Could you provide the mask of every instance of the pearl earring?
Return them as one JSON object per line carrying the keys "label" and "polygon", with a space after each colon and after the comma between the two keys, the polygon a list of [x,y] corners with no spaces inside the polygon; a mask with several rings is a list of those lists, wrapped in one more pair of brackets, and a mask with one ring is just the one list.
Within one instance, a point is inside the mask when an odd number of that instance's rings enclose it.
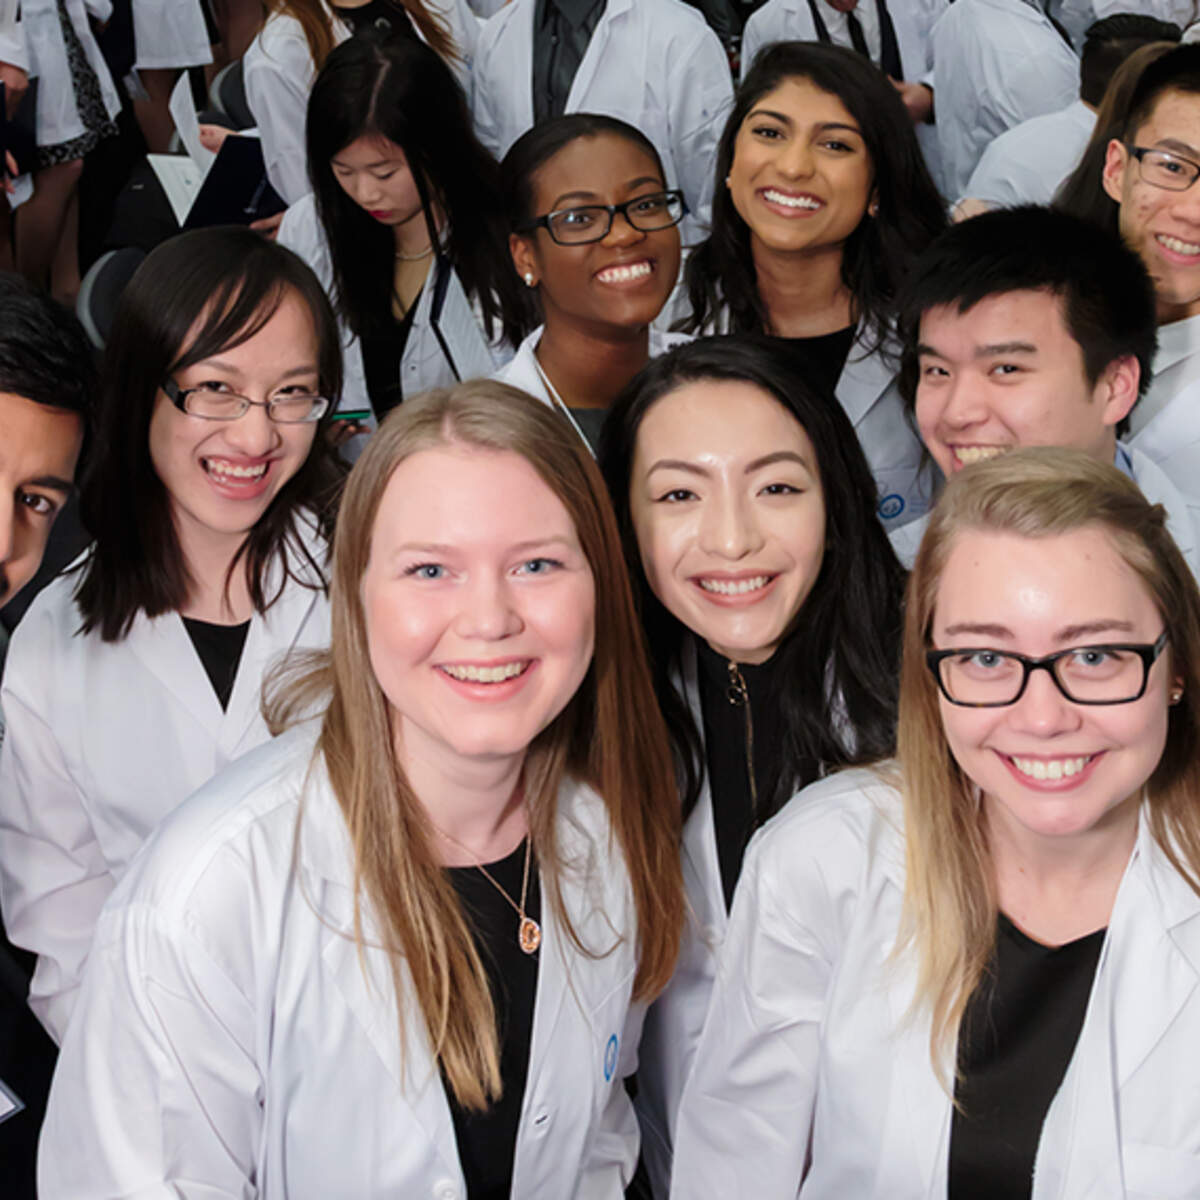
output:
{"label": "pearl earring", "polygon": [[523,279],[526,286],[531,288],[535,285],[535,280],[532,272],[527,272],[523,274]]}
{"label": "pearl earring", "polygon": [[1180,687],[1171,691],[1169,698],[1171,704],[1178,704],[1182,698],[1183,691]]}

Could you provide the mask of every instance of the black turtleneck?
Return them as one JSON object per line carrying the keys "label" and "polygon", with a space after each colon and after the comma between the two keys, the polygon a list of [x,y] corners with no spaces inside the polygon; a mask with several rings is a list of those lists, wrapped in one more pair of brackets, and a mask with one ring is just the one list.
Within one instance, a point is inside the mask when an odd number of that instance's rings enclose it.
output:
{"label": "black turtleneck", "polygon": [[[755,829],[770,812],[771,793],[777,786],[778,756],[784,741],[784,726],[777,698],[783,690],[774,683],[779,667],[776,658],[759,665],[735,664],[698,639],[699,684],[704,730],[706,766],[710,787],[718,859],[727,909],[731,904],[746,847]],[[791,791],[816,777],[815,768],[809,777],[790,782]],[[754,783],[751,788],[751,763]]]}

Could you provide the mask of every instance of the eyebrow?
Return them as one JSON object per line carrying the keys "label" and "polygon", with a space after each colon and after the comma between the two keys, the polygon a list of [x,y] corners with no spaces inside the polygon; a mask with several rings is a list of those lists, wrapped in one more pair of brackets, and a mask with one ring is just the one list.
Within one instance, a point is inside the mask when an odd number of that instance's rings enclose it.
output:
{"label": "eyebrow", "polygon": [[[550,210],[554,211],[566,206],[572,201],[587,201],[595,203],[602,203],[602,197],[596,192],[585,190],[575,190],[560,195],[551,203]],[[624,184],[624,190],[632,191],[636,188],[652,184],[660,188],[664,187],[662,179],[656,176],[642,176]]]}
{"label": "eyebrow", "polygon": [[[375,169],[386,166],[400,165],[401,159],[396,156],[383,158],[369,163],[362,164],[362,169]],[[330,161],[333,166],[348,170],[355,169],[353,165],[345,163],[334,156]]]}
{"label": "eyebrow", "polygon": [[[777,120],[791,128],[795,126],[795,121],[788,115],[780,112],[763,108],[756,108],[747,116],[746,120],[756,117],[766,116]],[[861,129],[855,124],[843,122],[820,122],[815,127],[818,132],[833,130],[844,130],[852,132],[861,136]]]}
{"label": "eyebrow", "polygon": [[1181,140],[1169,137],[1160,139],[1155,144],[1155,148],[1161,148],[1195,160],[1200,158],[1200,152],[1189,144]]}
{"label": "eyebrow", "polygon": [[[804,457],[794,451],[782,450],[769,453],[753,460],[745,466],[744,474],[750,474],[766,466],[785,461],[794,462],[811,474],[812,470]],[[673,469],[708,478],[710,473],[706,468],[698,464],[676,459],[660,459],[650,466],[646,473],[647,477],[658,470]]]}
{"label": "eyebrow", "polygon": [[[1038,354],[1038,348],[1034,343],[1015,341],[995,343],[976,346],[972,353],[974,358],[979,359],[1014,354]],[[929,356],[941,358],[947,358],[937,348],[925,343],[918,343],[917,350],[918,356]]]}
{"label": "eyebrow", "polygon": [[[1072,642],[1084,637],[1114,632],[1129,633],[1135,628],[1131,622],[1118,619],[1102,619],[1094,621],[1078,623],[1062,627],[1052,640],[1060,644]],[[998,624],[961,622],[949,626],[943,631],[945,636],[968,634],[1013,641],[1016,635],[1008,628]]]}
{"label": "eyebrow", "polygon": [[[213,358],[204,360],[191,365],[188,369],[202,368],[219,370],[239,378],[244,378],[244,372],[235,365]],[[319,373],[319,367],[314,363],[295,367],[281,373],[277,378],[286,379],[307,375],[314,375]]]}
{"label": "eyebrow", "polygon": [[[424,553],[442,555],[449,555],[463,552],[464,547],[460,544],[411,542],[396,547],[392,552],[393,558],[408,553]],[[536,538],[521,542],[507,548],[505,554],[526,553],[532,550],[558,545],[573,549],[575,542],[570,537],[563,535]]]}
{"label": "eyebrow", "polygon": [[54,475],[47,475],[25,481],[21,486],[30,487],[39,487],[58,491],[69,495],[74,489],[73,482]]}

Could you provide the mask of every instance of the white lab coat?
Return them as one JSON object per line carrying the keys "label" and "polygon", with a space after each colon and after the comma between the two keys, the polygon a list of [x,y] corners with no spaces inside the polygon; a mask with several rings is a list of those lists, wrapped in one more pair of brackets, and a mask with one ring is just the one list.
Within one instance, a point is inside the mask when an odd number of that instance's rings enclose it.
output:
{"label": "white lab coat", "polygon": [[[266,170],[271,184],[288,205],[300,199],[310,190],[305,147],[305,122],[309,95],[317,72],[302,27],[294,17],[279,13],[271,14],[243,57],[243,76],[247,102],[261,137]],[[480,23],[464,0],[426,0],[427,6],[445,22],[460,58],[449,63],[464,91],[469,93],[471,70]],[[335,46],[351,35],[349,28],[327,9]]]}
{"label": "white lab coat", "polygon": [[1131,413],[1130,446],[1148,456],[1161,468],[1195,511],[1200,512],[1200,315],[1159,326],[1153,379],[1149,390]]}
{"label": "white lab coat", "polygon": [[[30,993],[30,1007],[58,1042],[69,1024],[99,911],[144,841],[165,816],[230,760],[270,737],[260,712],[261,687],[266,670],[292,648],[319,648],[329,645],[329,607],[324,592],[291,581],[265,614],[252,616],[228,709],[223,711],[178,613],[136,619],[126,639],[105,644],[97,632],[79,635],[80,615],[72,597],[79,576],[72,574],[58,578],[37,597],[12,637],[0,699],[8,729],[0,756],[0,899],[10,939],[39,955]],[[303,542],[319,563],[327,553],[323,540],[308,532]],[[307,583],[318,582],[314,573],[293,556],[294,571]]]}
{"label": "white lab coat", "polygon": [[[40,1193],[46,1200],[165,1195],[301,1200],[382,1197],[466,1200],[451,1115],[422,1020],[410,994],[402,997],[402,1040],[389,962],[369,905],[365,906],[362,950],[353,939],[354,867],[349,833],[321,761],[312,762],[315,721],[246,756],[192,799],[160,831],[104,910],[79,1009],[63,1047],[41,1142]],[[620,1200],[637,1158],[638,1128],[622,1079],[634,1070],[643,1006],[630,1002],[637,961],[636,914],[629,883],[603,804],[589,788],[567,781],[560,792],[557,822],[564,908],[593,958],[574,946],[543,888],[541,945],[529,1066],[515,1153],[512,1195],[527,1200]]]}
{"label": "white lab coat", "polygon": [[212,63],[212,55],[208,32],[199,0],[132,0],[132,17],[136,60],[135,65],[140,69],[178,68]]}
{"label": "white lab coat", "polygon": [[[474,313],[474,327],[467,321],[456,324],[444,319],[441,328],[463,379],[488,376],[512,357],[512,347],[505,339],[490,340],[479,310],[471,305],[452,267],[443,315]],[[402,392],[405,397],[415,396],[432,388],[451,385],[457,381],[430,323],[433,295],[432,274],[420,294],[401,361]],[[333,295],[333,269],[329,250],[311,192],[287,209],[278,233],[278,242],[296,252],[313,270],[328,294]],[[339,409],[346,411],[372,408],[367,389],[361,345],[356,335],[342,324],[344,383]]]}
{"label": "white lab coat", "polygon": [[[815,41],[817,32],[807,0],[769,0],[746,21],[741,44],[741,75],[744,79],[757,53],[771,43],[788,40]],[[922,82],[933,66],[929,33],[937,19],[949,6],[951,0],[889,0],[888,8],[893,21],[906,82]],[[931,173],[940,186],[939,152],[936,128],[931,123],[916,126],[916,132]],[[874,0],[861,0],[857,10],[870,49],[876,50],[879,38]],[[849,46],[848,35],[845,41],[834,32],[835,21],[845,19],[829,8],[823,14],[832,41]]]}
{"label": "white lab coat", "polygon": [[[1166,512],[1168,529],[1192,571],[1200,581],[1200,503],[1185,496],[1159,465],[1137,447],[1123,444],[1118,445],[1116,465],[1124,469],[1149,502],[1162,505]],[[904,566],[911,571],[928,522],[927,514],[918,520],[894,530],[889,535],[893,550]]]}
{"label": "white lab coat", "polygon": [[[717,142],[733,98],[729,64],[719,40],[697,10],[677,0],[608,0],[571,87],[565,111],[596,113],[619,118],[640,129],[659,151],[669,186],[683,189],[690,212],[682,230],[688,243],[700,240],[709,222]],[[483,25],[472,78],[474,119],[480,139],[499,158],[534,124],[532,88],[534,0],[514,0]]]}
{"label": "white lab coat", "polygon": [[[951,1101],[930,1065],[928,1011],[908,1016],[917,974],[912,955],[890,959],[900,926],[905,873],[900,797],[868,770],[856,770],[819,782],[803,792],[756,836],[745,858],[709,1012],[679,1115],[672,1196],[688,1200],[752,1196],[757,1200],[887,1200],[946,1197]],[[1200,1196],[1200,1096],[1190,1068],[1200,1033],[1200,901],[1154,841],[1144,819],[1116,900],[1075,1053],[1043,1125],[1033,1177],[1032,1200],[1178,1200]]]}
{"label": "white lab coat", "polygon": [[[64,39],[55,0],[21,0],[21,29],[24,37],[30,78],[39,78],[36,106],[36,139],[39,146],[57,145],[81,136],[86,129],[78,113]],[[110,0],[66,0],[67,13],[98,81],[103,102],[110,118],[115,118],[121,106],[112,78],[90,27],[89,16],[101,22],[109,20],[112,10]]]}
{"label": "white lab coat", "polygon": [[1096,114],[1083,101],[1078,99],[1062,110],[1032,118],[1002,133],[989,144],[971,175],[962,198],[970,197],[985,201],[991,207],[1009,207],[1025,204],[1050,204],[1061,185],[1078,164],[1095,126]]}
{"label": "white lab coat", "polygon": [[935,105],[946,196],[964,196],[970,176],[988,143],[1003,132],[1033,117],[1065,108],[1077,98],[1079,86],[1079,60],[1040,10],[1022,0],[956,0],[933,27],[933,49]]}

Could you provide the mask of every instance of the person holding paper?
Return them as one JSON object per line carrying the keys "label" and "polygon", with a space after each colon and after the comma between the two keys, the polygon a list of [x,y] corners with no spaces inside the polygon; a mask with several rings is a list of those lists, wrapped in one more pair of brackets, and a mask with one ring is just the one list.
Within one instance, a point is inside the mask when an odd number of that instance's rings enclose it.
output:
{"label": "person holding paper", "polygon": [[288,208],[278,239],[301,255],[327,286],[344,328],[347,371],[342,410],[380,418],[406,398],[433,387],[492,374],[507,361],[532,323],[530,302],[509,261],[495,162],[474,136],[465,97],[446,64],[420,41],[362,33],[332,51],[314,84],[308,110],[307,145],[312,194]]}

